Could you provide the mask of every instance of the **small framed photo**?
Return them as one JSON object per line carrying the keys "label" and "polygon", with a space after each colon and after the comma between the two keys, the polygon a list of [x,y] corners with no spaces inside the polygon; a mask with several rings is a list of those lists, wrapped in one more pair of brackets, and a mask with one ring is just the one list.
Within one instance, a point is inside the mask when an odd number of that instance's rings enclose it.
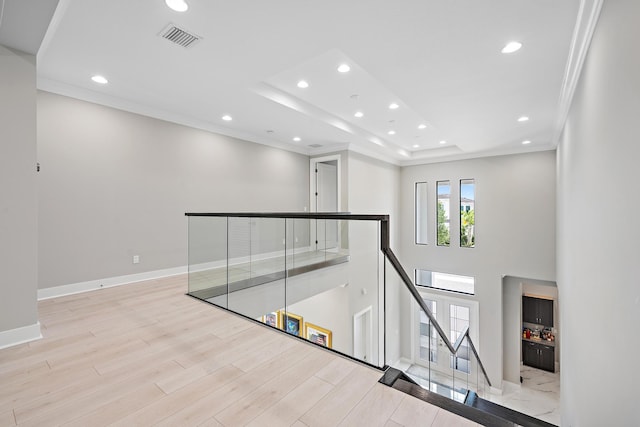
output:
{"label": "small framed photo", "polygon": [[302,336],[303,322],[303,317],[299,316],[292,313],[281,310],[279,318],[280,320],[280,328],[286,332],[298,336]]}
{"label": "small framed photo", "polygon": [[272,312],[262,316],[262,323],[275,328],[279,328],[280,327],[279,322],[279,317],[277,312]]}
{"label": "small framed photo", "polygon": [[329,330],[310,323],[306,323],[304,329],[304,337],[308,340],[317,344],[330,348],[332,348],[332,332]]}

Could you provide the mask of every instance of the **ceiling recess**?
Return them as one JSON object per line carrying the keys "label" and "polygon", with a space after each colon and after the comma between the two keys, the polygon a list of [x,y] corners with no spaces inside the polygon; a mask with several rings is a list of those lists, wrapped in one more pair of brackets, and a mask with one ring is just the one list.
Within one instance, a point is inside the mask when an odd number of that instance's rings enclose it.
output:
{"label": "ceiling recess", "polygon": [[180,28],[173,24],[169,24],[161,31],[159,35],[164,38],[170,41],[183,47],[187,48],[193,45],[203,38],[192,33]]}

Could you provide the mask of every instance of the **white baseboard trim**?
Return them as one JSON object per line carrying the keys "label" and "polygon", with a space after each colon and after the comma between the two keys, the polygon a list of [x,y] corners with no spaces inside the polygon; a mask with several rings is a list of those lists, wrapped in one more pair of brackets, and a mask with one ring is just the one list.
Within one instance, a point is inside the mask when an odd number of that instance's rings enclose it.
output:
{"label": "white baseboard trim", "polygon": [[489,393],[493,395],[497,395],[499,396],[503,395],[503,391],[502,389],[497,387],[492,386],[490,387],[489,388]]}
{"label": "white baseboard trim", "polygon": [[[223,260],[206,263],[190,265],[190,268],[186,266],[178,267],[147,272],[88,281],[42,289],[38,289],[38,301],[43,300],[86,292],[111,287],[123,285],[142,281],[155,279],[178,275],[185,274],[189,271],[194,272],[202,271],[222,267],[227,264],[227,259]],[[246,262],[263,260],[282,255],[281,251],[256,255],[252,257],[241,257],[230,260],[229,265],[233,265]],[[311,251],[311,247],[301,247],[289,252],[295,254],[299,254]]]}
{"label": "white baseboard trim", "polygon": [[35,323],[35,324],[0,332],[0,349],[2,349],[13,346],[37,340],[42,338],[42,336],[39,322]]}
{"label": "white baseboard trim", "polygon": [[128,275],[88,281],[42,289],[38,289],[38,301],[43,300],[91,291],[106,288],[134,283],[137,282],[173,276],[187,273],[187,266],[178,267]]}

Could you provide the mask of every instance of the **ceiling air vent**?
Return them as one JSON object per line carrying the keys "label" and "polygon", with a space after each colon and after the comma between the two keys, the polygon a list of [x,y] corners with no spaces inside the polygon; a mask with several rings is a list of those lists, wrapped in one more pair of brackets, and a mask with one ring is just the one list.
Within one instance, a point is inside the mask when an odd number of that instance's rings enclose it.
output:
{"label": "ceiling air vent", "polygon": [[173,24],[169,24],[168,26],[163,29],[159,35],[164,38],[170,41],[183,47],[188,48],[203,38],[185,30],[180,28]]}
{"label": "ceiling air vent", "polygon": [[318,144],[310,144],[309,147],[314,148],[319,148],[323,146],[324,145]]}

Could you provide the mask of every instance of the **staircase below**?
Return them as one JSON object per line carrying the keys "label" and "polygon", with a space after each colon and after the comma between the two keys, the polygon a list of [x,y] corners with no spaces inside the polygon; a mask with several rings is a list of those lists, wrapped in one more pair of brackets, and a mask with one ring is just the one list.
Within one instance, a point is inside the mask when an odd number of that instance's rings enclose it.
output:
{"label": "staircase below", "polygon": [[[521,426],[528,427],[555,427],[554,425],[544,421],[502,406],[481,398],[475,392],[456,388],[454,391],[450,387],[440,384],[435,387],[438,392],[431,391],[417,383],[416,379],[395,368],[388,368],[384,375],[379,382],[393,388],[413,396],[419,399],[440,407],[446,410],[483,425],[501,427]],[[464,394],[464,399],[452,398],[448,395],[458,396]],[[434,386],[428,387],[433,390]]]}

